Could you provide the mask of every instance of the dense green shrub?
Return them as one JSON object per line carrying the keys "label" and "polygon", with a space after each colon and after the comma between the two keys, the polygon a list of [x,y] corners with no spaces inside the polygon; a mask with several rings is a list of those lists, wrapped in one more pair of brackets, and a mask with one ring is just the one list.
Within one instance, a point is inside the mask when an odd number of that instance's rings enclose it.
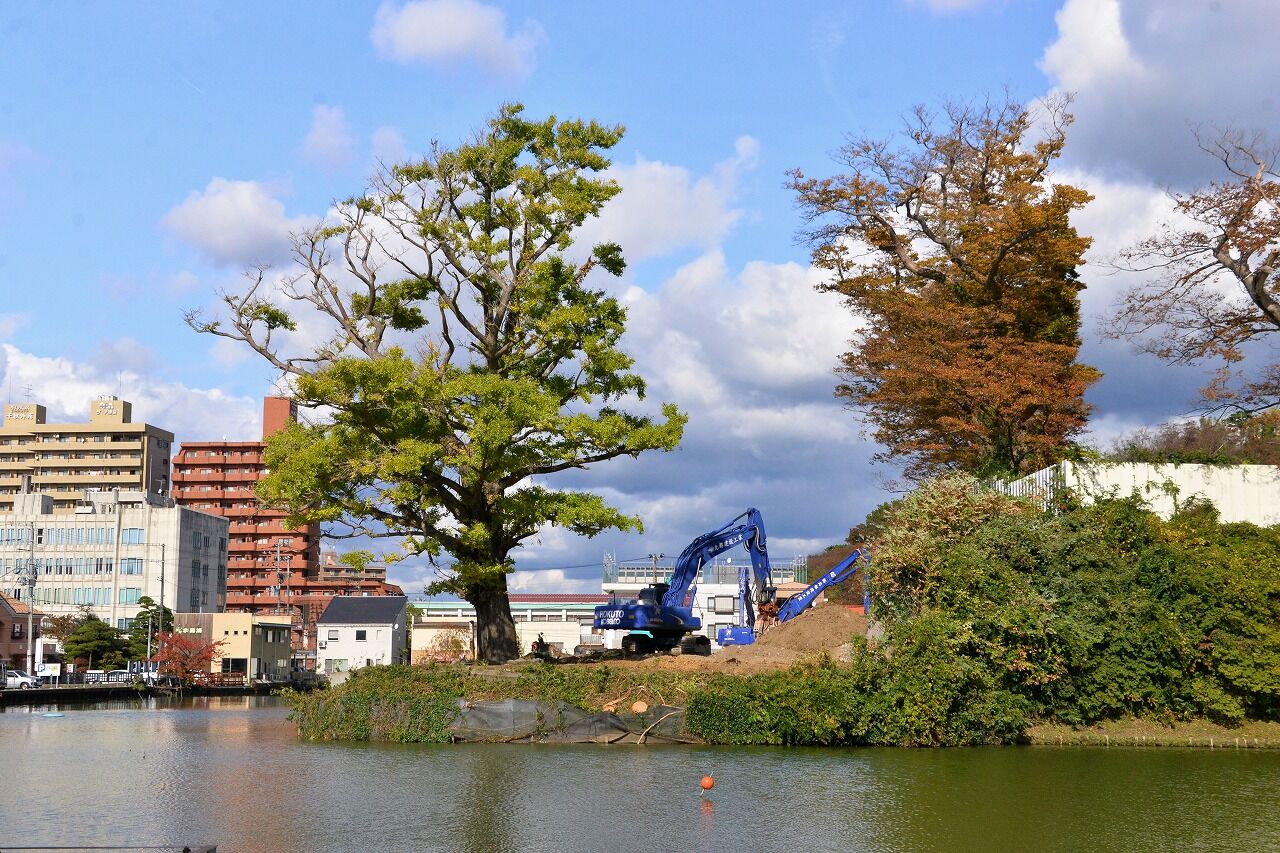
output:
{"label": "dense green shrub", "polygon": [[1160,521],[1138,497],[1104,499],[1088,506],[1067,502],[1051,515],[1020,501],[981,492],[973,481],[954,476],[929,484],[894,506],[880,539],[873,544],[872,589],[887,591],[877,598],[877,615],[892,627],[888,649],[908,626],[929,619],[948,618],[965,630],[928,641],[949,644],[967,664],[978,667],[1003,690],[1022,699],[1035,717],[1078,725],[1129,715],[1204,716],[1226,724],[1248,718],[1276,719],[1280,708],[1280,529],[1241,524],[1222,525],[1211,506],[1190,501],[1170,522]]}
{"label": "dense green shrub", "polygon": [[455,699],[462,694],[463,674],[457,668],[391,666],[367,668],[354,671],[342,686],[332,689],[303,693],[289,692],[285,694],[293,710],[289,718],[297,723],[301,737],[314,740],[369,740],[399,742],[449,742],[448,727],[457,712]]}

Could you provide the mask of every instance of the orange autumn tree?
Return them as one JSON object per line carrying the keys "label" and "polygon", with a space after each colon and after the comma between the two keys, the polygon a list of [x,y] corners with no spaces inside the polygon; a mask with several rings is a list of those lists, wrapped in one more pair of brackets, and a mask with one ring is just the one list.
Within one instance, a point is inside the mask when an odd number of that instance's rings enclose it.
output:
{"label": "orange autumn tree", "polygon": [[852,139],[837,156],[847,173],[814,179],[795,169],[788,186],[796,192],[816,265],[831,274],[819,288],[841,294],[861,324],[838,368],[843,381],[835,392],[866,415],[884,449],[876,458],[901,462],[908,477],[918,478],[953,469],[984,476],[1022,474],[1056,462],[1068,454],[1090,411],[1083,394],[1100,372],[1078,362],[1080,267],[1090,240],[1073,229],[1068,215],[1092,199],[1084,190],[1051,180],[1049,169],[1062,150],[1071,119],[1066,98],[1043,102],[1041,116],[1012,101],[978,106],[948,104],[939,117],[917,107],[899,140]]}
{"label": "orange autumn tree", "polygon": [[208,674],[213,660],[220,657],[225,643],[221,640],[208,642],[197,637],[179,633],[161,633],[158,637],[158,649],[155,656],[160,674],[179,678],[186,685],[193,684],[200,673]]}

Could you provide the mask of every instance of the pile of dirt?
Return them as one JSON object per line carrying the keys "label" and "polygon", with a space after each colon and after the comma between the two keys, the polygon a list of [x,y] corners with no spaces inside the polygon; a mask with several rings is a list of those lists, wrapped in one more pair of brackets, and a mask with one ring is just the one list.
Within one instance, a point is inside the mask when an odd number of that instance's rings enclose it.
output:
{"label": "pile of dirt", "polygon": [[789,622],[772,627],[757,639],[756,646],[783,649],[799,652],[831,651],[850,642],[853,635],[866,635],[868,622],[860,607],[854,608],[835,604],[825,603],[810,609]]}

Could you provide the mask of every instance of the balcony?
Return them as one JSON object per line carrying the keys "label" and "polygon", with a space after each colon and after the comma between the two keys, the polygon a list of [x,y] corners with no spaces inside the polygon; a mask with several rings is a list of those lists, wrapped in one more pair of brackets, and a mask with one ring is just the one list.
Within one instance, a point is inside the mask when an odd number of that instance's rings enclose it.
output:
{"label": "balcony", "polygon": [[223,481],[223,474],[220,470],[209,473],[204,473],[199,471],[176,469],[173,471],[172,478],[174,483],[210,483]]}
{"label": "balcony", "polygon": [[70,484],[78,482],[86,482],[96,484],[108,484],[126,486],[135,486],[139,484],[139,473],[129,473],[107,474],[98,469],[82,471],[71,471],[64,473],[50,473],[38,472],[33,475],[33,483],[51,485]]}
{"label": "balcony", "polygon": [[140,440],[111,441],[101,441],[53,440],[45,440],[27,446],[39,452],[56,451],[95,452],[129,450],[141,452],[144,443]]}
{"label": "balcony", "polygon": [[34,458],[28,463],[37,468],[79,468],[96,467],[119,468],[139,468],[142,463],[140,456],[135,456],[108,458],[96,458],[85,456],[78,458],[67,458],[44,456]]}

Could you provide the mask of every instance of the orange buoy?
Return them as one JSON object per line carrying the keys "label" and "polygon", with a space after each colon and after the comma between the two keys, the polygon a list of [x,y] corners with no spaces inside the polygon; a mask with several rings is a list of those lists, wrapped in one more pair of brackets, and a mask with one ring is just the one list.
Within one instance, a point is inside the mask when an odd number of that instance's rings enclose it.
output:
{"label": "orange buoy", "polygon": [[700,781],[700,787],[704,790],[711,790],[715,785],[713,778],[709,775],[704,775]]}

